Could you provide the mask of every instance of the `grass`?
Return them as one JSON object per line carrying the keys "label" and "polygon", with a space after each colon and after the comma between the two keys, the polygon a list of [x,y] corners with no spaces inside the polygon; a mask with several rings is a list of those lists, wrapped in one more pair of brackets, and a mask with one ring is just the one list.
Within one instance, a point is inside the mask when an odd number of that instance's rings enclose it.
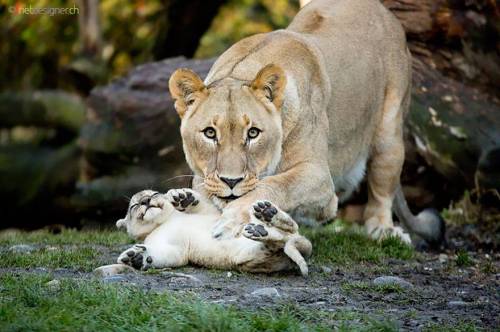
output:
{"label": "grass", "polygon": [[0,245],[29,244],[64,245],[73,244],[85,244],[104,245],[108,246],[112,245],[133,243],[126,233],[113,230],[89,230],[79,231],[72,229],[66,229],[58,234],[52,234],[48,231],[44,230],[40,230],[31,232],[23,232],[19,231],[5,232],[0,233]]}
{"label": "grass", "polygon": [[341,284],[341,289],[349,294],[355,292],[361,291],[366,292],[373,292],[381,294],[396,293],[400,294],[406,291],[404,288],[399,285],[395,284],[388,284],[376,285],[372,283],[361,281],[355,281],[351,282],[345,282]]}
{"label": "grass", "polygon": [[464,267],[471,266],[472,264],[472,260],[469,254],[466,250],[462,249],[457,250],[456,265],[460,267]]}
{"label": "grass", "polygon": [[413,248],[403,243],[398,238],[390,238],[380,241],[373,241],[368,239],[360,230],[353,227],[338,233],[339,221],[321,228],[302,228],[301,231],[313,244],[313,253],[312,262],[319,264],[333,264],[337,266],[348,266],[358,263],[379,263],[388,258],[393,258],[407,260],[412,259],[415,253]]}
{"label": "grass", "polygon": [[170,294],[148,292],[138,288],[105,284],[98,281],[83,281],[62,279],[59,288],[48,287],[46,283],[51,280],[51,275],[17,275],[11,273],[0,276],[0,326],[3,331],[33,330],[46,331],[62,330],[67,331],[106,331],[110,330],[129,331],[159,330],[174,331],[329,331],[335,328],[346,331],[357,330],[369,330],[392,331],[396,330],[394,322],[369,318],[355,312],[331,312],[303,309],[291,304],[284,304],[273,309],[245,310],[203,302],[194,296],[174,296]]}
{"label": "grass", "polygon": [[0,267],[5,268],[11,267],[28,268],[44,267],[47,268],[65,268],[87,272],[91,271],[100,265],[111,263],[103,261],[102,252],[98,249],[90,247],[76,247],[74,248],[66,248],[62,249],[58,248],[53,250],[49,248],[39,248],[29,253],[14,253],[4,250],[0,252]]}

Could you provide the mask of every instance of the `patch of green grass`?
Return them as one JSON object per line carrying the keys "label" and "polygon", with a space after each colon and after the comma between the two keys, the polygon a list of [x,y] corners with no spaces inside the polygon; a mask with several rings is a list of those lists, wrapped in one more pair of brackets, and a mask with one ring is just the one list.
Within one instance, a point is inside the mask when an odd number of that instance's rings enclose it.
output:
{"label": "patch of green grass", "polygon": [[368,282],[360,281],[354,281],[352,282],[345,282],[341,284],[341,289],[348,293],[359,291],[370,292],[374,292],[382,294],[395,293],[402,293],[406,291],[400,285],[394,284],[388,284],[376,285],[372,283]]}
{"label": "patch of green grass", "polygon": [[434,323],[424,327],[423,331],[430,332],[470,332],[481,331],[484,329],[479,329],[473,322],[463,321],[459,321],[452,325],[448,325],[446,324],[444,325],[440,323]]}
{"label": "patch of green grass", "polygon": [[393,323],[365,317],[361,314],[353,312],[346,314],[300,308],[293,304],[284,304],[274,308],[255,310],[246,310],[233,307],[207,303],[194,296],[176,296],[169,293],[148,292],[136,287],[112,284],[105,284],[96,280],[60,279],[60,287],[49,287],[45,284],[53,278],[49,275],[4,274],[0,278],[0,325],[3,330],[71,331],[75,330],[94,331],[102,330],[135,331],[153,330],[180,331],[329,331],[336,327],[346,331],[354,330],[396,330]]}
{"label": "patch of green grass", "polygon": [[66,229],[58,234],[53,234],[45,230],[41,230],[29,232],[8,232],[0,233],[0,245],[10,245],[23,243],[28,244],[32,243],[54,245],[77,244],[112,245],[133,243],[126,233],[113,230],[88,230],[78,231],[74,229]]}
{"label": "patch of green grass", "polygon": [[457,256],[455,261],[457,266],[462,267],[466,267],[472,265],[472,259],[471,259],[469,254],[466,250],[462,249],[459,249],[457,252]]}
{"label": "patch of green grass", "polygon": [[102,253],[100,250],[90,247],[66,248],[61,248],[53,250],[44,247],[35,250],[30,253],[20,253],[10,252],[6,250],[0,251],[0,267],[6,268],[9,267],[32,268],[38,267],[53,268],[68,268],[74,270],[91,271],[100,265],[107,264],[102,259]]}
{"label": "patch of green grass", "polygon": [[353,229],[348,229],[338,233],[338,222],[323,227],[313,228],[302,227],[300,232],[311,241],[313,246],[313,254],[312,261],[319,264],[332,264],[344,266],[362,262],[379,263],[388,258],[394,258],[407,260],[414,257],[414,249],[403,243],[398,239],[393,237],[380,241],[374,241],[367,238],[361,231]]}

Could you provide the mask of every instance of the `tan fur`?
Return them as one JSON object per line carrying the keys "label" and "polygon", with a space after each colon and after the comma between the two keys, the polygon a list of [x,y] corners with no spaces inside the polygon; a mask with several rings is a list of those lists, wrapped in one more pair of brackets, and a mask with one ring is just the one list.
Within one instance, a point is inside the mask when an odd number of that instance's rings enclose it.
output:
{"label": "tan fur", "polygon": [[[219,57],[201,87],[199,77],[190,77],[200,93],[192,106],[182,109],[186,97],[177,87],[183,83],[176,71],[170,81],[170,90],[180,113],[193,113],[182,118],[181,132],[186,156],[191,167],[204,181],[195,182],[194,186],[225,209],[213,235],[233,235],[239,233],[234,225],[246,222],[248,206],[257,199],[269,199],[298,218],[325,220],[335,217],[337,203],[336,190],[341,200],[346,199],[362,179],[367,164],[369,191],[369,200],[364,216],[368,233],[377,239],[392,233],[409,242],[409,237],[393,225],[391,210],[394,191],[398,185],[404,154],[402,132],[403,116],[409,105],[411,74],[411,57],[407,49],[404,32],[398,20],[376,0],[314,0],[300,11],[287,29],[249,37],[237,43]],[[253,145],[246,144],[246,136],[251,125],[263,130]],[[217,131],[217,140],[208,143],[202,136],[202,129],[212,125]],[[222,181],[222,177],[244,179],[232,189]],[[223,199],[232,195],[240,198],[233,200]]]}

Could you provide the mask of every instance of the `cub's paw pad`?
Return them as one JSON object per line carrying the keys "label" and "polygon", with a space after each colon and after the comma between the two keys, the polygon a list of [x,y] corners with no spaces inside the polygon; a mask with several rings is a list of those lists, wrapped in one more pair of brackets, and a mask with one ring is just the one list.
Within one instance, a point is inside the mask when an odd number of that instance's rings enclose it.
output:
{"label": "cub's paw pad", "polygon": [[259,224],[248,223],[244,228],[244,236],[251,239],[258,238],[266,237],[268,234],[268,232],[263,225]]}
{"label": "cub's paw pad", "polygon": [[117,262],[123,264],[128,265],[138,270],[145,270],[149,269],[152,265],[153,261],[152,257],[148,255],[146,247],[141,245],[136,245],[133,247],[128,249],[119,256]]}
{"label": "cub's paw pad", "polygon": [[254,216],[258,219],[262,221],[271,222],[272,218],[278,213],[278,211],[276,207],[274,207],[272,203],[268,201],[257,201],[253,206]]}
{"label": "cub's paw pad", "polygon": [[182,212],[191,207],[198,206],[199,202],[198,194],[190,189],[173,189],[168,191],[167,196],[169,200],[173,207]]}

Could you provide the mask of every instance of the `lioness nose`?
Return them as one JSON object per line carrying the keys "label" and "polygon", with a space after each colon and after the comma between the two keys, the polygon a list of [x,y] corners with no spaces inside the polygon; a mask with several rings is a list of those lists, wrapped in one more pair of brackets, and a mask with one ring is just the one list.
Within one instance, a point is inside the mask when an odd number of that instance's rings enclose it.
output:
{"label": "lioness nose", "polygon": [[220,180],[227,184],[232,190],[236,185],[238,183],[242,181],[243,179],[243,177],[237,178],[232,178],[220,177]]}

